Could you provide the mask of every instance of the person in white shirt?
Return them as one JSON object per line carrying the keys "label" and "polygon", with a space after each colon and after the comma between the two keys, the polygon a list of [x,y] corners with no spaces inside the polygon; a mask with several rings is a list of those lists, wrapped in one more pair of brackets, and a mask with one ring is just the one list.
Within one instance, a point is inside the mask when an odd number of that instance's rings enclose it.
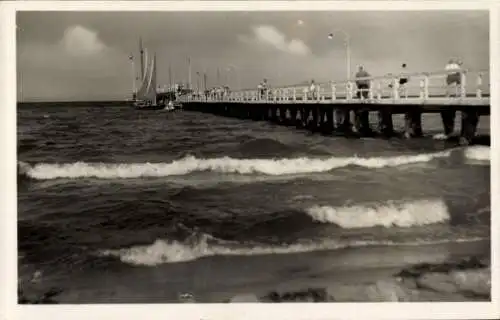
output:
{"label": "person in white shirt", "polygon": [[313,100],[317,99],[317,89],[318,89],[315,83],[314,79],[311,80],[311,84],[309,90],[309,91],[311,95],[311,97]]}
{"label": "person in white shirt", "polygon": [[[400,98],[407,98],[408,91],[407,90],[407,86],[408,80],[409,80],[407,76],[404,76],[399,79],[399,94]],[[401,73],[403,74],[407,73],[407,67],[406,63],[403,63],[401,67]]]}
{"label": "person in white shirt", "polygon": [[449,91],[450,87],[454,87],[456,95],[458,95],[458,87],[461,83],[461,68],[462,62],[457,59],[450,59],[445,67],[445,70],[449,72],[446,78],[446,97],[450,97],[450,93]]}
{"label": "person in white shirt", "polygon": [[262,86],[263,95],[267,101],[268,98],[269,90],[270,89],[268,85],[267,79],[263,79]]}
{"label": "person in white shirt", "polygon": [[263,87],[262,83],[259,83],[257,87],[258,89],[258,93],[259,99],[262,99],[264,94]]}

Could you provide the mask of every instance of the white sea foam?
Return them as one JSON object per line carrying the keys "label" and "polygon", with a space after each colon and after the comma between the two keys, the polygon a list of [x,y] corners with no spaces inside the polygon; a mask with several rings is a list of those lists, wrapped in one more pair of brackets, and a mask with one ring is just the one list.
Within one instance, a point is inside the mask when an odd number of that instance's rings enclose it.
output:
{"label": "white sea foam", "polygon": [[448,157],[451,151],[444,151],[435,153],[386,157],[375,157],[371,158],[351,157],[342,158],[332,157],[323,159],[307,158],[259,159],[236,159],[228,157],[205,159],[201,159],[191,156],[168,163],[132,163],[128,164],[90,163],[81,162],[62,164],[50,164],[42,163],[29,167],[26,173],[29,177],[42,180],[64,178],[84,178],[115,179],[124,178],[157,177],[177,175],[184,175],[197,171],[210,171],[228,173],[248,174],[281,175],[326,172],[334,169],[352,165],[371,168],[393,167],[410,164],[427,162],[439,157]]}
{"label": "white sea foam", "polygon": [[383,204],[343,206],[339,207],[323,206],[313,206],[305,211],[316,221],[326,223],[332,223],[344,228],[364,228],[380,226],[385,227],[390,227],[394,226],[401,227],[410,227],[438,223],[446,221],[450,218],[447,206],[442,200],[436,199],[437,200],[420,200],[401,202],[388,202]]}
{"label": "white sea foam", "polygon": [[170,241],[161,239],[157,239],[153,244],[147,245],[139,245],[121,249],[103,250],[97,253],[101,256],[115,257],[128,264],[134,265],[153,266],[162,264],[183,262],[195,260],[199,258],[213,256],[243,256],[298,253],[360,247],[375,246],[398,246],[402,245],[411,246],[416,246],[454,242],[472,242],[484,239],[482,238],[477,238],[438,240],[429,241],[425,240],[418,240],[402,243],[397,243],[390,241],[382,241],[362,240],[346,242],[341,242],[331,239],[315,242],[290,244],[292,245],[272,246],[257,245],[253,246],[219,242],[209,244],[204,238],[197,242],[192,244],[186,244],[175,241]]}
{"label": "white sea foam", "polygon": [[471,160],[486,161],[490,161],[490,152],[491,148],[487,146],[473,146],[465,149],[464,154],[466,158]]}
{"label": "white sea foam", "polygon": [[435,134],[433,137],[433,139],[438,140],[444,140],[448,139],[448,136],[446,134],[442,133],[437,133],[439,134]]}

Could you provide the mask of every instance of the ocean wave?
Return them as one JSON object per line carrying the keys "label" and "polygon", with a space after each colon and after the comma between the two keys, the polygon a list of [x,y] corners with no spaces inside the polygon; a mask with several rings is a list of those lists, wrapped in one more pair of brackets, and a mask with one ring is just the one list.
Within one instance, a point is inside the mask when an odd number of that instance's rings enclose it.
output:
{"label": "ocean wave", "polygon": [[116,179],[125,178],[158,177],[178,175],[184,175],[198,171],[207,171],[244,174],[283,175],[324,172],[352,165],[369,168],[395,167],[408,164],[428,162],[435,158],[448,157],[452,151],[445,151],[426,154],[366,158],[358,157],[333,157],[322,159],[309,158],[305,157],[299,158],[267,159],[238,159],[226,157],[206,159],[190,156],[167,163],[90,163],[82,162],[59,164],[40,163],[33,165],[23,165],[24,172],[28,177],[39,180],[44,180],[66,178],[70,179],[81,178]]}
{"label": "ocean wave", "polygon": [[155,266],[160,264],[186,262],[205,257],[216,256],[243,256],[300,253],[349,248],[375,246],[415,246],[437,244],[455,242],[472,242],[485,239],[481,238],[477,238],[436,240],[431,241],[427,240],[416,240],[409,242],[378,241],[370,240],[361,240],[345,242],[330,239],[314,242],[297,243],[288,245],[263,245],[241,244],[217,239],[209,236],[199,237],[197,241],[187,243],[158,239],[153,243],[149,245],[139,245],[126,248],[102,250],[97,253],[99,256],[108,257],[114,257],[125,263],[132,265],[147,266]]}
{"label": "ocean wave", "polygon": [[384,204],[362,205],[357,205],[337,207],[325,206],[312,206],[306,210],[307,214],[312,217],[314,221],[325,223],[332,223],[346,229],[357,228],[364,228],[380,226],[385,227],[408,227],[425,225],[444,222],[451,219],[446,204],[441,199],[430,200],[417,200],[401,202],[390,201]]}
{"label": "ocean wave", "polygon": [[467,159],[471,160],[486,161],[490,161],[490,154],[491,148],[487,146],[472,146],[464,150],[464,154]]}

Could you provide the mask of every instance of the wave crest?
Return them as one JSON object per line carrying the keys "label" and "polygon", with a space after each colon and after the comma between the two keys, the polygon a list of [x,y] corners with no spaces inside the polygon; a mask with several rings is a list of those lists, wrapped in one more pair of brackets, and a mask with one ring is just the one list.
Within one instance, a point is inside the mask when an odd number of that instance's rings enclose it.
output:
{"label": "wave crest", "polygon": [[464,152],[466,158],[471,160],[486,161],[490,161],[490,154],[491,148],[487,146],[475,146],[471,147],[468,147]]}
{"label": "wave crest", "polygon": [[390,202],[383,204],[375,204],[372,206],[358,205],[338,207],[324,206],[312,206],[306,210],[307,214],[313,218],[313,220],[324,223],[333,223],[343,228],[364,228],[380,226],[385,227],[390,227],[394,226],[401,227],[411,227],[443,222],[449,220],[450,216],[446,204],[441,200],[414,200],[416,201],[398,202]]}
{"label": "wave crest", "polygon": [[[350,248],[374,246],[398,246],[402,245],[409,246],[416,246],[454,242],[470,242],[484,240],[483,238],[452,239],[448,240],[433,240],[417,239],[411,242],[402,243],[390,241],[360,240],[347,242],[343,242],[331,239],[326,239],[321,241],[297,243],[288,245],[275,246],[271,245],[262,245],[242,244],[221,240],[208,236],[200,237],[197,242],[186,243],[157,239],[153,244],[132,246],[128,248],[104,250],[97,253],[99,256],[110,257],[114,257],[127,264],[133,265],[152,266],[169,263],[177,263],[190,261],[205,257],[216,256],[245,256],[258,255],[281,254],[299,253]],[[206,241],[211,238],[214,241]]]}
{"label": "wave crest", "polygon": [[206,159],[190,156],[167,163],[132,163],[128,164],[92,163],[81,162],[62,164],[54,164],[40,163],[27,168],[27,175],[32,178],[42,180],[64,178],[87,178],[110,179],[150,177],[159,177],[177,175],[185,175],[197,171],[210,171],[228,173],[249,174],[282,175],[325,172],[335,169],[351,165],[369,168],[395,167],[397,166],[430,161],[435,158],[449,156],[451,151],[445,151],[436,153],[387,157],[375,157],[371,158],[351,157],[342,158],[332,157],[324,159],[305,158],[263,159],[238,159],[227,157]]}

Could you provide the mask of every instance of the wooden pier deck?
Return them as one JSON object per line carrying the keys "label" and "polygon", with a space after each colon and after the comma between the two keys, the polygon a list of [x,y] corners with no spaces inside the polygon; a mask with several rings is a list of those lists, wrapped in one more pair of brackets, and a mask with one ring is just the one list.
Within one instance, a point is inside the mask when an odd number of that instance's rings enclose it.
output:
{"label": "wooden pier deck", "polygon": [[[447,86],[445,81],[450,72],[441,72],[392,75],[359,79],[369,81],[370,86],[367,90],[356,90],[356,80],[315,84],[315,89],[312,93],[308,84],[273,87],[263,94],[256,89],[243,90],[227,92],[195,93],[181,99],[184,109],[243,119],[267,121],[326,133],[341,132],[354,132],[360,135],[372,135],[375,131],[386,136],[394,135],[392,114],[405,114],[404,135],[409,138],[422,136],[422,113],[440,113],[443,124],[443,133],[448,136],[454,133],[454,125],[457,111],[461,113],[460,143],[469,144],[475,135],[480,116],[490,114],[489,80],[489,71],[461,71],[459,85]],[[368,121],[369,112],[377,112],[379,120],[377,128],[371,128]],[[406,78],[410,81],[404,86],[399,85],[399,78]]]}

